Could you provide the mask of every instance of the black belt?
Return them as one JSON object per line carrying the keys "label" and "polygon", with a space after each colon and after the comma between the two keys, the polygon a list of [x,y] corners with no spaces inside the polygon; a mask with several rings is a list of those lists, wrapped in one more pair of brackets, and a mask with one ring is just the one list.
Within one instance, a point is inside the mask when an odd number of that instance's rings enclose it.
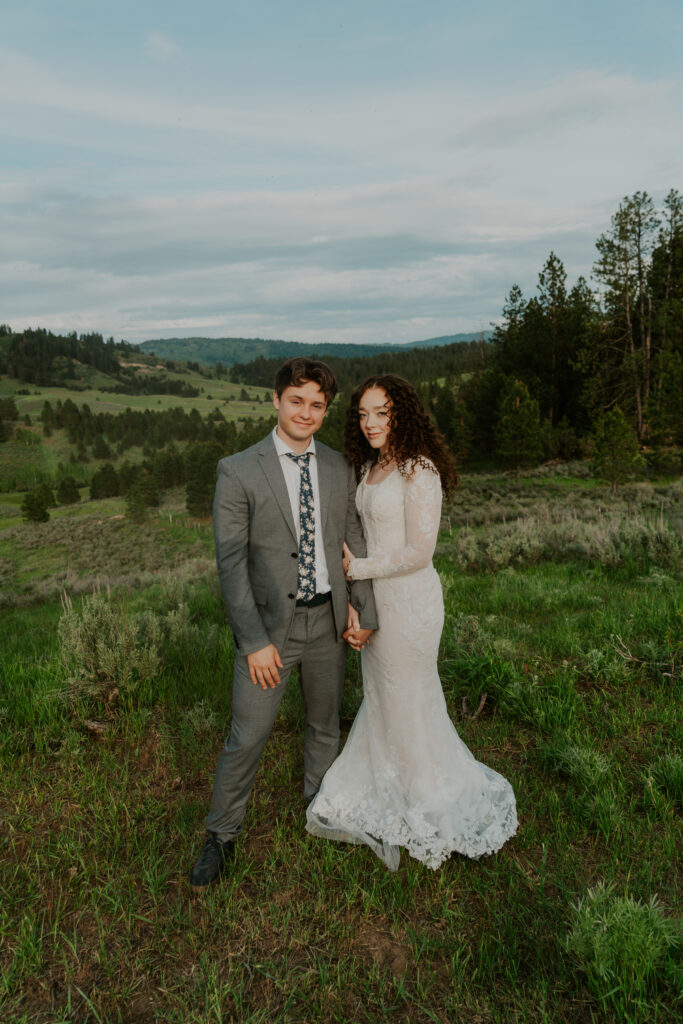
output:
{"label": "black belt", "polygon": [[331,600],[331,590],[323,593],[319,593],[309,600],[299,599],[296,600],[296,607],[314,608],[324,604]]}

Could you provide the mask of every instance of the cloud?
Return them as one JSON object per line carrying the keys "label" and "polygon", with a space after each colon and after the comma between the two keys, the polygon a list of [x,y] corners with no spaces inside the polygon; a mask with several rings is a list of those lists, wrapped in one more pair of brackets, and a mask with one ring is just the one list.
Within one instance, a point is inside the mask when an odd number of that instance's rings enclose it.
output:
{"label": "cloud", "polygon": [[531,141],[544,140],[563,134],[577,126],[583,129],[592,124],[624,116],[633,119],[648,111],[661,110],[674,89],[674,83],[665,81],[646,82],[633,76],[609,74],[602,71],[590,70],[572,74],[533,90],[514,91],[505,101],[481,112],[467,122],[454,136],[453,144],[458,146],[479,147],[518,147]]}
{"label": "cloud", "polygon": [[[19,327],[30,322],[58,329],[99,330],[136,340],[166,332],[245,333],[312,340],[406,340],[489,326],[514,282],[532,294],[540,268],[552,248],[564,261],[570,278],[590,273],[595,241],[622,196],[639,188],[665,191],[680,178],[683,131],[673,80],[654,82],[595,69],[508,91],[507,98],[465,82],[419,83],[400,89],[341,89],[302,96],[284,85],[279,92],[193,91],[190,54],[162,89],[160,67],[145,68],[122,87],[113,78],[87,82],[67,67],[56,70],[15,53],[0,53],[0,111],[6,136],[5,173],[0,188],[0,278],[6,287],[1,318]],[[181,51],[162,33],[149,33],[150,61],[177,59]]]}
{"label": "cloud", "polygon": [[161,63],[167,63],[172,62],[181,56],[181,50],[169,37],[158,31],[153,31],[148,33],[146,38],[144,50],[145,54],[150,60]]}

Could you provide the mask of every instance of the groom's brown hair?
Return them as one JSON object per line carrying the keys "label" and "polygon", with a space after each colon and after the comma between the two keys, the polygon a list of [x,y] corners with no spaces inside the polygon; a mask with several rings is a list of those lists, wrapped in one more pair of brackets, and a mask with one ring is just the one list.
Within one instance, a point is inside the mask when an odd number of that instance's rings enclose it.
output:
{"label": "groom's brown hair", "polygon": [[286,387],[299,386],[310,381],[316,382],[324,395],[328,406],[330,405],[337,393],[338,387],[334,373],[331,368],[321,361],[300,357],[295,357],[284,363],[277,372],[274,385],[275,391],[279,399]]}

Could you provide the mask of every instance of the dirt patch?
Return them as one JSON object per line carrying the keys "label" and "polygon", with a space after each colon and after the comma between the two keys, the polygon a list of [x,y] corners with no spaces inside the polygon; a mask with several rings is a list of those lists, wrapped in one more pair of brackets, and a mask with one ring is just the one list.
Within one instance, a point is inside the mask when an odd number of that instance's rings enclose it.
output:
{"label": "dirt patch", "polygon": [[364,920],[356,924],[354,936],[352,942],[352,952],[361,959],[366,961],[372,961],[382,968],[388,969],[396,977],[404,975],[412,959],[412,952],[406,941],[401,941],[394,936],[388,928],[376,922]]}

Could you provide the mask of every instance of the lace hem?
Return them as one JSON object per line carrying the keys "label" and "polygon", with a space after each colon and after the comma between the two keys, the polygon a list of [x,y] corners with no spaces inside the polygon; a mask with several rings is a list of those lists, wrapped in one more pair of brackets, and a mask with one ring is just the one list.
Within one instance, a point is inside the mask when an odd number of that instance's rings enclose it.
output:
{"label": "lace hem", "polygon": [[381,812],[363,804],[352,806],[329,799],[322,794],[318,795],[307,810],[307,831],[315,836],[332,840],[368,845],[390,870],[397,870],[399,861],[399,847],[404,847],[410,855],[432,869],[437,869],[455,852],[473,860],[497,852],[517,831],[518,824],[514,795],[506,780],[492,798],[488,813],[480,813],[468,820],[461,818],[458,823],[450,826],[442,820],[446,817],[441,811],[438,825],[430,820],[427,814],[413,808],[407,810],[405,814]]}

